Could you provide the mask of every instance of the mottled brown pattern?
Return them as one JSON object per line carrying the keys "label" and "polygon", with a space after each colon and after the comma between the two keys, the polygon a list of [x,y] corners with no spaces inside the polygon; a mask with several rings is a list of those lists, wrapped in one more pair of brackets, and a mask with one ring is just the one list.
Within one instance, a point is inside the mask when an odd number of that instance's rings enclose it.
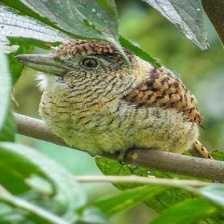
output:
{"label": "mottled brown pattern", "polygon": [[145,81],[139,85],[127,95],[123,98],[130,103],[136,104],[137,107],[153,107],[170,108],[174,108],[177,112],[182,112],[189,121],[197,124],[201,124],[201,116],[196,106],[196,103],[193,96],[189,92],[181,81],[173,76],[167,71],[163,69],[153,69],[149,74],[149,78]]}
{"label": "mottled brown pattern", "polygon": [[93,53],[100,54],[109,53],[113,53],[117,50],[110,44],[105,42],[97,42],[91,41],[91,42],[84,40],[80,40],[76,41],[72,40],[66,42],[57,49],[57,55],[60,56],[64,56],[68,55],[73,56],[77,54],[88,54]]}
{"label": "mottled brown pattern", "polygon": [[[108,42],[102,41],[101,42],[82,40],[71,40],[66,42],[59,46],[55,53],[58,58],[69,56],[70,57],[78,55],[89,55],[93,54],[100,55],[112,55],[116,56],[116,63],[123,62],[124,62],[123,58],[124,59],[119,50],[116,49],[113,45]],[[126,55],[131,62],[133,58],[133,56],[127,49],[123,49]]]}

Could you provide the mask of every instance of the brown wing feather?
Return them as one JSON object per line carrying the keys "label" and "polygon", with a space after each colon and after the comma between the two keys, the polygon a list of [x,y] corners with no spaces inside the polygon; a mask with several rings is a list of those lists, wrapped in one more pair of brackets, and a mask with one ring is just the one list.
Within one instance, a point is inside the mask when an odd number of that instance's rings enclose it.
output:
{"label": "brown wing feather", "polygon": [[163,69],[153,69],[150,73],[148,79],[143,82],[123,98],[128,102],[136,105],[136,107],[155,107],[168,108],[172,108],[179,112],[183,113],[188,121],[199,124],[201,123],[201,116],[196,106],[196,103],[194,98],[186,88],[182,82],[178,79],[173,76],[167,71]]}

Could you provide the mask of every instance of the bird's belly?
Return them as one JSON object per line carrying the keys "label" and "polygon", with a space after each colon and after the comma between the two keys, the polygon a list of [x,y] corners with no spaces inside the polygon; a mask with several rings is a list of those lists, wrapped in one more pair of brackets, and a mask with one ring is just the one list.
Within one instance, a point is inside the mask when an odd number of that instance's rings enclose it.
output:
{"label": "bird's belly", "polygon": [[173,152],[177,152],[182,153],[190,148],[194,142],[198,139],[199,132],[197,124],[195,124],[186,120],[182,113],[179,113],[172,109],[162,109],[158,107],[148,108],[138,110],[137,115],[134,120],[135,127],[134,134],[134,146],[142,148],[147,148],[156,149]]}
{"label": "bird's belly", "polygon": [[64,139],[67,144],[73,147],[93,153],[124,151],[134,147],[165,150],[175,152],[182,152],[190,148],[193,143],[198,137],[198,126],[185,120],[182,114],[171,109],[151,108],[147,108],[137,109],[133,107],[124,106],[115,112],[113,110],[102,113],[84,113],[85,117],[81,112],[74,113],[74,109],[70,110],[71,106],[64,103],[57,104],[57,100],[48,98],[48,100],[56,100],[52,103],[46,102],[46,96],[41,104],[40,111],[41,115],[55,134]]}

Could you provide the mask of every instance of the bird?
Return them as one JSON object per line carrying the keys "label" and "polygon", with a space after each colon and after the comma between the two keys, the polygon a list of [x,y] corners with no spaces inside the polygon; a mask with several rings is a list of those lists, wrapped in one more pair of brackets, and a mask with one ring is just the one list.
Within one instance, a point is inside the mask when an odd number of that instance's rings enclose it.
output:
{"label": "bird", "polygon": [[183,153],[190,149],[194,149],[201,157],[212,158],[205,146],[198,140],[202,117],[198,109],[197,102],[195,98],[177,76],[167,68],[163,67],[157,68],[124,48],[126,58],[110,42],[93,40],[67,40],[47,54],[28,54],[18,55],[17,59],[24,64],[40,72],[40,86],[43,91],[39,108],[40,115],[52,132],[64,140],[66,144],[72,147],[86,151],[93,155],[108,153],[124,153],[134,148],[142,148],[146,150],[155,149],[178,153]]}

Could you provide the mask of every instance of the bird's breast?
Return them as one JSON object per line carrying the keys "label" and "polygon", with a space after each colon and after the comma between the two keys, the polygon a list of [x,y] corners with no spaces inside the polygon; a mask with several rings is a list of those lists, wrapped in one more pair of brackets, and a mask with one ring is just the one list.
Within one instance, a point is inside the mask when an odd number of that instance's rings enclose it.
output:
{"label": "bird's breast", "polygon": [[158,107],[140,108],[129,105],[120,99],[111,97],[112,98],[95,97],[89,93],[88,97],[73,95],[68,91],[58,88],[57,91],[46,91],[43,93],[40,105],[40,114],[54,133],[64,139],[66,143],[74,147],[89,151],[89,152],[98,153],[104,151],[111,152],[119,150],[119,151],[134,147],[154,148],[169,151],[173,151],[182,152],[189,148],[198,137],[198,129],[197,125],[187,121],[184,118],[183,114],[171,109],[163,109]]}

